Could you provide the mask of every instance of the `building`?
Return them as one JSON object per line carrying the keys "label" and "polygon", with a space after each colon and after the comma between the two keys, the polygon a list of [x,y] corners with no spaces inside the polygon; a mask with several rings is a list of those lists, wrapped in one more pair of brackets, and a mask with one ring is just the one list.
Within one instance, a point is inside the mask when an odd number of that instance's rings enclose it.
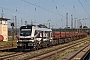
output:
{"label": "building", "polygon": [[4,18],[0,18],[0,36],[1,34],[4,38],[3,42],[4,41],[8,41],[8,22],[7,21],[11,19]]}

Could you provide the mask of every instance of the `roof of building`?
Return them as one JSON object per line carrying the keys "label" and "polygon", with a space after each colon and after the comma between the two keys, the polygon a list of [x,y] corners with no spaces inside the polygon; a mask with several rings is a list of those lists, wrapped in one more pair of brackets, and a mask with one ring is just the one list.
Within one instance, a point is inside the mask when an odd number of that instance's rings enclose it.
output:
{"label": "roof of building", "polygon": [[0,18],[0,20],[9,20],[11,19],[5,18]]}

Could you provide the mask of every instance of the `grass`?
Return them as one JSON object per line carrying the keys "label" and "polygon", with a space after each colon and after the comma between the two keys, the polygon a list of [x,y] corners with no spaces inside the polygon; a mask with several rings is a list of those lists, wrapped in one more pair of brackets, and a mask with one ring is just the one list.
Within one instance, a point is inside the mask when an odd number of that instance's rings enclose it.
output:
{"label": "grass", "polygon": [[[0,48],[2,46],[6,46],[12,44],[12,39],[10,38],[9,37],[8,41],[1,41],[0,44]],[[17,41],[16,38],[15,40],[13,40],[14,45]]]}
{"label": "grass", "polygon": [[[18,57],[18,59],[27,58],[31,56],[38,55],[36,54],[41,54],[45,52],[51,51],[55,49],[59,48],[66,45],[67,45],[78,41],[80,40],[76,40],[77,41],[74,41],[67,43],[55,46],[41,50],[42,51],[37,51],[30,53],[24,55],[26,56],[21,56],[11,58],[13,59],[17,58],[16,59],[17,60]],[[74,49],[78,48],[78,46],[74,47],[73,48],[73,49],[66,50],[64,53],[58,55],[58,53],[55,54],[57,55],[53,58],[51,59],[54,60],[55,60],[61,56],[63,56],[68,53],[72,51]],[[11,37],[9,40],[10,41],[5,42],[1,41],[3,42],[0,42],[0,47],[1,45],[4,46],[2,45],[12,44],[12,41]],[[79,39],[82,40],[87,40],[88,37],[89,39],[90,36],[87,37],[82,39]],[[15,42],[15,44],[17,40],[14,40],[13,42]]]}
{"label": "grass", "polygon": [[0,56],[1,56],[5,55],[10,54],[15,52],[0,52]]}
{"label": "grass", "polygon": [[[61,57],[64,56],[70,52],[74,51],[74,50],[79,48],[88,43],[85,43],[87,42],[83,43],[82,43],[78,45],[73,47],[73,48],[66,50],[62,53],[61,54],[57,53],[54,57],[53,56],[51,60],[56,60]],[[89,40],[88,42],[90,42]],[[85,38],[84,37],[84,39],[85,39]]]}
{"label": "grass", "polygon": [[[27,58],[31,56],[33,56],[47,52],[54,50],[63,46],[74,43],[80,40],[75,40],[77,41],[74,41],[67,43],[55,46],[53,46],[49,48],[43,49],[39,51],[32,52],[28,54],[27,54],[22,58]],[[75,47],[73,47],[73,49],[66,50],[65,52],[64,52],[60,55],[59,56],[57,52],[56,55],[57,56],[53,58],[50,60],[55,60],[61,56],[63,56],[68,53],[72,51],[74,51],[72,50],[76,48],[80,48],[77,46]],[[82,40],[87,40],[87,38],[82,38],[84,39],[79,39]],[[80,45],[82,45],[81,43]]]}
{"label": "grass", "polygon": [[58,53],[50,60],[56,60],[61,57],[67,54],[72,51],[74,50],[72,49],[67,49],[69,50],[65,50],[63,53],[59,54]]}
{"label": "grass", "polygon": [[[8,41],[0,41],[0,47],[7,46],[7,48],[9,44],[10,45],[12,46],[12,38],[9,38]],[[1,52],[0,50],[0,56],[5,55],[6,55],[14,52]],[[16,47],[16,44],[17,40],[15,40],[17,39],[13,40],[13,44],[14,46],[12,47]]]}

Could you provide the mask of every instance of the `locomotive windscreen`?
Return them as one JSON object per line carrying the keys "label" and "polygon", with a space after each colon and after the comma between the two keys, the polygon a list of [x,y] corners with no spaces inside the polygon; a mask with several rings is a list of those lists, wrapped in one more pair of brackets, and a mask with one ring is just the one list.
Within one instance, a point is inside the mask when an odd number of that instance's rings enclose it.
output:
{"label": "locomotive windscreen", "polygon": [[32,31],[32,26],[22,26],[20,29],[20,36],[30,36]]}

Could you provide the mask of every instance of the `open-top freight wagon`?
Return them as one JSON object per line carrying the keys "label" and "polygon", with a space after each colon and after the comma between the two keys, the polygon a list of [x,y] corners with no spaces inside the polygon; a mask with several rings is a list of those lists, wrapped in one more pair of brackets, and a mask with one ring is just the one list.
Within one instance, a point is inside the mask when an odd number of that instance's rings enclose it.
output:
{"label": "open-top freight wagon", "polygon": [[41,28],[37,26],[33,25],[28,25],[26,26],[21,26],[19,30],[18,37],[17,35],[18,39],[17,44],[17,48],[30,49],[36,49],[50,46],[59,44],[69,42],[73,40],[74,40],[86,37],[88,35],[85,33],[71,32],[54,32],[50,29],[46,28]]}
{"label": "open-top freight wagon", "polygon": [[87,36],[87,34],[85,33],[72,32],[52,32],[52,36],[54,41],[55,39],[54,43],[56,44],[69,42],[75,40],[83,38]]}

